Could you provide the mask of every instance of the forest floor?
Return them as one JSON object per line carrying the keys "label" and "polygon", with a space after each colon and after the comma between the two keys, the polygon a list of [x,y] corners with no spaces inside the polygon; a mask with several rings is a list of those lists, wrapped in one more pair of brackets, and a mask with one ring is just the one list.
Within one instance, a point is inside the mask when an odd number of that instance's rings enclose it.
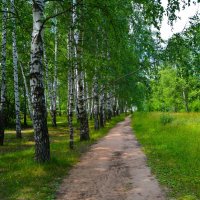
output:
{"label": "forest floor", "polygon": [[131,120],[128,116],[124,121],[117,124],[114,128],[110,130],[107,136],[100,140],[97,144],[93,145],[90,151],[84,155],[82,157],[79,163],[71,170],[69,174],[63,182],[57,194],[57,200],[130,200],[164,200],[165,196],[156,179],[151,173],[150,169],[147,165],[146,161],[146,157],[142,151],[138,142],[133,134],[131,127]]}

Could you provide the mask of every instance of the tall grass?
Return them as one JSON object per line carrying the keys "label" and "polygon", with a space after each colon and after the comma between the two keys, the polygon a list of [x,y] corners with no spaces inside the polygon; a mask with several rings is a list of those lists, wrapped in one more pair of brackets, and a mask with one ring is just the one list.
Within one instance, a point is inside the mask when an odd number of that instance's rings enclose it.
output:
{"label": "tall grass", "polygon": [[168,123],[163,123],[163,113],[135,113],[132,120],[134,129],[137,137],[140,143],[141,143],[148,158],[148,162],[152,169],[153,173],[155,173],[159,180],[162,185],[167,187],[169,196],[181,200],[187,200],[200,199],[200,113],[176,113],[169,114],[167,118],[166,117],[164,121]]}
{"label": "tall grass", "polygon": [[86,151],[90,146],[93,143],[106,134],[110,128],[111,128],[118,122],[124,119],[124,116],[119,116],[108,122],[106,127],[98,131],[94,131],[92,122],[90,122],[91,134],[91,141],[79,143],[78,130],[75,128],[75,150],[70,150],[68,146],[69,141],[68,128],[67,130],[66,118],[62,117],[58,118],[58,127],[54,128],[49,125],[49,129],[51,144],[51,161],[45,164],[37,164],[34,160],[34,152],[33,129],[25,129],[23,132],[23,140],[19,140],[15,139],[14,131],[10,130],[6,130],[5,146],[0,147],[0,200],[49,200],[54,199],[56,191],[61,181],[67,174],[69,170],[79,159],[82,153]]}

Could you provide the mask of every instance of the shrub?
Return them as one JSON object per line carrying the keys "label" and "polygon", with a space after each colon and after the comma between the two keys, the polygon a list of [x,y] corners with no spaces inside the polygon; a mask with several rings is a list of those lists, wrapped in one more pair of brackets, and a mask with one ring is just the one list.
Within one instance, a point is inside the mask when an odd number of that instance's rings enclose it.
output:
{"label": "shrub", "polygon": [[173,117],[171,115],[167,114],[163,114],[160,116],[160,120],[161,124],[165,125],[172,122],[173,121]]}

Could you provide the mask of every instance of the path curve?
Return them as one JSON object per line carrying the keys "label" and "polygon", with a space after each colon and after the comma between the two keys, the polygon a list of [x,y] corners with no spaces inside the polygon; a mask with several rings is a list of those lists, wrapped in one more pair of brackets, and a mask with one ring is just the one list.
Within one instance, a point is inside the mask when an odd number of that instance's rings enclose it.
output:
{"label": "path curve", "polygon": [[57,200],[165,200],[164,194],[159,186],[157,181],[150,171],[146,163],[146,157],[142,151],[132,131],[130,118],[126,118],[125,121],[118,123],[114,128],[110,130],[108,134],[96,144],[92,146],[91,150],[83,156],[78,164],[71,170],[69,175],[63,182],[57,194]]}

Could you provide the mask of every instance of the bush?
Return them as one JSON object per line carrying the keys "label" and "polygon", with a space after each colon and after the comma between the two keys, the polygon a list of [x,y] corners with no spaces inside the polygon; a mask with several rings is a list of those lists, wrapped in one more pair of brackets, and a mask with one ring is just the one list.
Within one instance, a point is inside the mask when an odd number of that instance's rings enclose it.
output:
{"label": "bush", "polygon": [[200,111],[200,101],[198,100],[194,100],[191,104],[191,111],[196,112]]}
{"label": "bush", "polygon": [[172,122],[173,121],[173,117],[171,115],[167,114],[163,114],[160,116],[160,120],[161,124],[165,125]]}

